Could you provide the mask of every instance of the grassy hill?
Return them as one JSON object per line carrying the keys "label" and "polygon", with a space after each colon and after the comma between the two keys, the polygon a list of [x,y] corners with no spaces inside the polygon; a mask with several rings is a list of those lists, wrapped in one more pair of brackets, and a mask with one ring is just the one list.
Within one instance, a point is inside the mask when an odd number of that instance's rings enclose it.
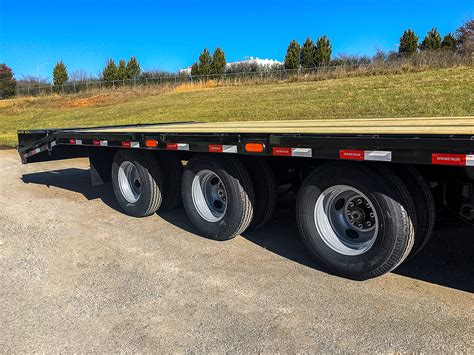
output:
{"label": "grassy hill", "polygon": [[308,82],[286,82],[267,84],[203,88],[187,86],[163,88],[147,88],[121,89],[66,96],[52,96],[21,98],[0,101],[0,145],[13,147],[16,143],[16,129],[25,129],[158,122],[193,120],[200,121],[217,121],[248,120],[334,118],[432,116],[457,116],[474,115],[474,98],[472,92],[474,73],[474,67],[456,67],[450,68],[398,74],[345,78]]}

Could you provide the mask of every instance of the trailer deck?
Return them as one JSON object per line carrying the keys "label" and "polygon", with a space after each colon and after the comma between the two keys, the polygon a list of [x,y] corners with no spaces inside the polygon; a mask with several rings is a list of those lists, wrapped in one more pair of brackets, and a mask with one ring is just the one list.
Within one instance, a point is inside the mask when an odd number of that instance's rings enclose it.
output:
{"label": "trailer deck", "polygon": [[115,132],[176,133],[269,133],[318,134],[444,134],[474,135],[474,116],[469,117],[443,117],[421,118],[382,118],[360,119],[334,119],[300,120],[255,121],[226,122],[173,124],[163,125],[152,125],[132,127],[111,127],[96,129],[84,129],[79,132],[111,133]]}

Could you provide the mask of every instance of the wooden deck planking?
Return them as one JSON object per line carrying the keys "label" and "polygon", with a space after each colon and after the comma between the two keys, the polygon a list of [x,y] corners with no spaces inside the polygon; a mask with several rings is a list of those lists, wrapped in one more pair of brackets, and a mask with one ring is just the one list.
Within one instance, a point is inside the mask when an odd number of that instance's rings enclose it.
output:
{"label": "wooden deck planking", "polygon": [[470,135],[474,134],[474,116],[468,117],[444,117],[422,118],[400,118],[362,119],[329,119],[305,120],[259,121],[219,122],[201,123],[177,124],[114,128],[92,129],[85,129],[80,131],[102,133],[123,132],[164,133],[264,133],[269,134],[273,133],[318,134],[441,134],[449,134]]}

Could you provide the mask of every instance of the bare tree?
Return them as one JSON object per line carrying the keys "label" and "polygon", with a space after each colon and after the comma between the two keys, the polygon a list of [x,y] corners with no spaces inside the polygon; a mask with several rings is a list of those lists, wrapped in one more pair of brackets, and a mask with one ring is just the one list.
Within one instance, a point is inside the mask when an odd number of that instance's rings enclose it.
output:
{"label": "bare tree", "polygon": [[69,75],[69,80],[75,82],[84,82],[89,80],[93,78],[93,75],[92,75],[85,70],[83,69],[77,69],[79,70],[72,71]]}

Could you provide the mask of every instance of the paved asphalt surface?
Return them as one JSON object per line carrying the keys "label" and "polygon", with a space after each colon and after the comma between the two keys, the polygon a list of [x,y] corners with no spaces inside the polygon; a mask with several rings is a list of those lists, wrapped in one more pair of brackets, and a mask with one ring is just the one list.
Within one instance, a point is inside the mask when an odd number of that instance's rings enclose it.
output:
{"label": "paved asphalt surface", "polygon": [[0,352],[110,352],[114,351],[147,352],[157,351],[202,352],[212,351],[279,352],[325,351],[334,352],[452,351],[474,353],[474,307],[474,228],[448,220],[440,222],[433,240],[419,256],[392,273],[367,282],[354,282],[327,274],[307,255],[298,237],[290,199],[284,199],[270,224],[260,231],[246,234],[227,242],[218,242],[197,236],[182,210],[141,219],[132,218],[118,212],[110,185],[91,187],[87,162],[83,159],[22,166],[15,151],[0,151],[0,264],[1,271],[0,306]]}

